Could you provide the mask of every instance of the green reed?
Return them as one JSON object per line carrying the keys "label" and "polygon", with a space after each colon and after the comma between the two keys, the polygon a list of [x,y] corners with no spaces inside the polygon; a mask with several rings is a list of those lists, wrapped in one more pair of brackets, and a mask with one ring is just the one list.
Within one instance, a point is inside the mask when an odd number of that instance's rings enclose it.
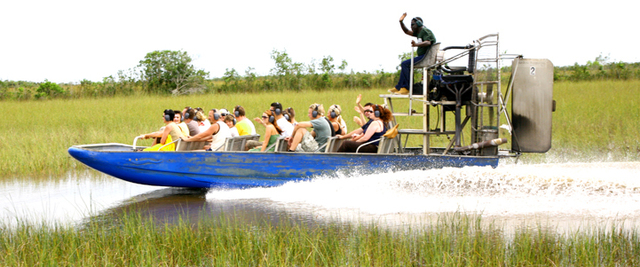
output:
{"label": "green reed", "polygon": [[205,215],[196,221],[182,220],[172,224],[159,223],[152,218],[144,218],[138,213],[128,213],[109,223],[92,221],[80,227],[21,225],[13,228],[0,227],[0,266],[38,266],[45,265],[68,266],[122,265],[149,266],[357,266],[491,266],[538,265],[553,266],[636,265],[640,263],[640,239],[637,230],[624,230],[617,228],[562,234],[544,228],[516,230],[513,235],[504,234],[499,226],[483,224],[481,218],[462,214],[442,215],[436,220],[419,226],[393,228],[374,223],[360,225],[331,222],[311,227],[301,223],[282,223],[276,226],[266,222],[253,224],[232,221],[229,215]]}
{"label": "green reed", "polygon": [[[279,101],[286,107],[294,107],[297,121],[307,121],[307,107],[313,103],[323,103],[326,109],[330,104],[338,104],[342,106],[344,118],[350,131],[356,128],[353,118],[356,114],[353,108],[357,94],[363,93],[363,102],[384,103],[378,95],[386,93],[386,89],[378,88],[363,90],[276,92],[190,95],[173,97],[144,95],[73,99],[56,99],[44,101],[1,101],[0,111],[11,119],[0,127],[0,176],[4,178],[16,176],[46,177],[50,175],[58,175],[81,166],[67,154],[67,150],[71,145],[112,142],[130,144],[135,136],[154,131],[163,126],[161,116],[165,108],[182,109],[186,106],[196,107],[233,109],[236,104],[244,106],[250,119],[259,117],[264,110],[268,109],[271,102]],[[640,160],[640,80],[614,81],[606,80],[583,82],[555,82],[553,98],[557,101],[557,110],[553,115],[553,144],[550,152],[542,155],[526,155],[522,160],[531,162],[567,161]],[[421,117],[397,117],[401,128],[422,128]],[[399,112],[407,112],[409,108],[407,101],[394,100],[394,108]],[[444,146],[450,140],[445,136],[432,138],[432,146]],[[432,117],[431,121],[432,129],[437,125],[437,109],[431,108]],[[408,146],[420,146],[420,137],[412,136]],[[447,124],[450,130],[453,125],[453,115],[448,111]],[[414,101],[413,109],[422,113],[422,105]],[[465,130],[463,140],[468,141],[469,135]],[[264,129],[259,125],[257,130],[260,134]],[[501,148],[510,148],[509,143]]]}

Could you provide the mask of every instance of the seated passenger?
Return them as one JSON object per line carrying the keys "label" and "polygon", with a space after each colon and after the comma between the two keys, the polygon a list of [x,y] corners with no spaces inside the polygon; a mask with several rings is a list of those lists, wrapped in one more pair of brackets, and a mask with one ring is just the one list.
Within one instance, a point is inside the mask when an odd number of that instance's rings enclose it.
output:
{"label": "seated passenger", "polygon": [[236,137],[240,135],[239,134],[236,127],[235,126],[235,119],[233,115],[232,114],[228,114],[224,117],[224,121],[230,129],[230,132],[232,137]]}
{"label": "seated passenger", "polygon": [[288,121],[288,119],[284,116],[285,112],[282,106],[283,105],[278,102],[273,102],[270,107],[270,111],[273,111],[278,125],[282,131],[282,136],[285,137],[289,137],[292,135],[294,127],[292,123]]}
{"label": "seated passenger", "polygon": [[[175,114],[173,110],[168,109],[164,111],[162,116],[164,121],[165,125],[164,129],[160,131],[152,133],[140,135],[140,136],[143,139],[160,137],[160,142],[156,144],[151,147],[145,149],[142,151],[175,151],[175,144],[171,144],[170,143],[183,137],[182,133],[177,125],[174,121]],[[168,144],[168,145],[164,147],[160,150],[163,145]]]}
{"label": "seated passenger", "polygon": [[[286,138],[287,137],[291,137],[293,130],[294,126],[288,120],[284,115],[285,115],[282,105],[278,102],[273,102],[275,103],[271,103],[270,110],[274,115],[278,126],[282,131],[281,135]],[[262,142],[251,140],[247,141],[246,149],[248,150],[258,146],[262,146]],[[253,120],[259,123],[266,127],[267,125],[267,120],[264,120],[264,114],[262,118],[257,117]]]}
{"label": "seated passenger", "polygon": [[231,136],[230,130],[226,123],[223,122],[224,118],[218,113],[215,113],[213,109],[209,111],[209,120],[213,123],[208,129],[196,135],[182,140],[187,142],[200,141],[206,141],[211,140],[211,143],[209,145],[205,146],[205,150],[212,151],[223,151],[226,138]]}
{"label": "seated passenger", "polygon": [[196,116],[196,112],[193,108],[188,107],[183,110],[183,118],[184,118],[183,122],[185,123],[187,127],[189,132],[188,136],[194,136],[201,132],[199,126],[198,128],[198,124],[194,119]]}
{"label": "seated passenger", "polygon": [[[197,108],[200,109],[196,111],[196,116],[195,118],[198,124],[199,130],[201,132],[202,132],[208,129],[211,125],[211,123],[204,114],[203,110],[201,108]],[[214,112],[215,114],[215,109]]]}
{"label": "seated passenger", "polygon": [[[391,112],[380,105],[372,105],[368,103],[364,107],[364,113],[370,120],[360,128],[340,137],[342,139],[352,138],[351,140],[343,142],[337,152],[355,152],[357,151],[363,153],[377,153],[379,140],[386,132],[386,126],[391,117]],[[363,146],[358,150],[359,146],[367,142],[377,140],[374,142]]]}
{"label": "seated passenger", "polygon": [[[300,122],[294,127],[293,136],[285,139],[288,141],[289,151],[309,152],[313,152],[326,143],[331,134],[331,127],[328,121],[323,117],[325,111],[321,104],[312,104],[308,110],[308,116],[312,121]],[[313,131],[310,131],[306,128],[313,128]]]}
{"label": "seated passenger", "polygon": [[251,121],[245,116],[245,109],[241,106],[239,105],[234,108],[234,114],[237,120],[236,127],[240,136],[249,135],[255,135],[256,133],[255,127]]}
{"label": "seated passenger", "polygon": [[332,105],[330,107],[326,118],[328,119],[332,126],[334,134],[331,136],[340,135],[347,133],[346,127],[346,123],[342,120],[341,113],[341,109],[339,105]]}
{"label": "seated passenger", "polygon": [[275,151],[275,146],[271,145],[275,144],[283,132],[278,125],[278,121],[275,118],[275,111],[268,110],[262,114],[262,118],[266,126],[266,128],[264,136],[264,140],[260,147],[253,148],[248,151],[259,151],[263,152],[267,150],[268,147],[272,146],[268,151],[270,152]]}
{"label": "seated passenger", "polygon": [[298,122],[295,119],[295,112],[293,108],[292,107],[288,107],[290,108],[285,109],[283,116],[288,121],[295,127],[296,126]]}
{"label": "seated passenger", "polygon": [[187,125],[182,120],[182,115],[181,111],[177,110],[174,110],[174,115],[175,113],[174,120],[174,121],[182,132],[183,136],[190,136],[189,133],[189,131]]}

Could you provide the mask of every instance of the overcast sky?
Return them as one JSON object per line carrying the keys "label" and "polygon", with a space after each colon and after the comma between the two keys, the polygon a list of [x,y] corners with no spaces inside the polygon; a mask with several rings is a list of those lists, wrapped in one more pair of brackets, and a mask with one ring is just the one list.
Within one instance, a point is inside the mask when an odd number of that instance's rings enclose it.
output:
{"label": "overcast sky", "polygon": [[635,32],[637,12],[631,1],[478,1],[297,1],[87,1],[21,1],[1,1],[0,80],[78,82],[84,79],[99,81],[104,77],[135,67],[147,53],[156,50],[184,50],[190,54],[196,67],[210,72],[210,77],[221,77],[227,69],[235,68],[242,76],[250,66],[260,75],[268,74],[275,62],[270,58],[272,50],[286,51],[294,61],[306,64],[330,55],[337,67],[343,59],[348,62],[347,71],[393,71],[399,63],[398,54],[410,51],[411,38],[401,31],[398,20],[403,12],[408,12],[407,25],[412,17],[420,16],[434,33],[441,47],[465,45],[486,34],[500,33],[501,51],[523,55],[528,58],[548,58],[557,66],[584,64],[602,54],[613,61],[640,62],[639,35]]}

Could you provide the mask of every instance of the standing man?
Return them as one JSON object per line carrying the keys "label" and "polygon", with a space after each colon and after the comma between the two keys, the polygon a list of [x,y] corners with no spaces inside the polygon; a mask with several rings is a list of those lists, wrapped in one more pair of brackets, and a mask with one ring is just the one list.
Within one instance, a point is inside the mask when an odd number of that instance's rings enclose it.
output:
{"label": "standing man", "polygon": [[[412,39],[411,43],[412,47],[417,47],[417,57],[413,58],[414,64],[422,59],[430,49],[432,44],[436,43],[436,39],[432,31],[425,27],[421,18],[420,17],[416,17],[411,20],[411,30],[407,29],[403,21],[407,14],[406,12],[399,18],[400,25],[404,33],[413,37],[417,37],[417,41]],[[403,94],[409,94],[409,85],[414,81],[410,81],[410,72],[414,70],[411,69],[411,58],[402,62],[401,67],[401,72],[399,81],[395,88],[390,89],[389,92],[396,94],[396,93]]]}
{"label": "standing man", "polygon": [[[331,126],[327,120],[324,117],[325,110],[321,104],[312,104],[308,110],[308,116],[312,121],[299,122],[294,128],[292,137],[288,138],[284,138],[288,141],[290,151],[309,152],[314,152],[320,147],[324,145],[331,136]],[[308,130],[307,128],[313,128],[313,131]]]}
{"label": "standing man", "polygon": [[251,121],[250,119],[246,118],[245,109],[241,106],[239,105],[234,108],[234,114],[237,120],[236,127],[240,136],[247,135],[254,135],[256,134],[256,130],[254,125]]}

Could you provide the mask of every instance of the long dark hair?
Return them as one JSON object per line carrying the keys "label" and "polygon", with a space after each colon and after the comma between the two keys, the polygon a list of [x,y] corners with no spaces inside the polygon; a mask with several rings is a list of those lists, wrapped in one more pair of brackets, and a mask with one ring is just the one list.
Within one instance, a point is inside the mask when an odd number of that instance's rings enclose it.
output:
{"label": "long dark hair", "polygon": [[389,109],[388,109],[381,105],[376,105],[378,104],[372,106],[372,107],[375,113],[376,110],[380,112],[380,117],[379,117],[384,123],[388,123],[392,118],[392,114]]}
{"label": "long dark hair", "polygon": [[274,126],[278,133],[279,134],[281,134],[283,132],[280,128],[277,123],[277,120],[275,118],[275,111],[269,110],[268,110],[263,113],[268,114],[268,116],[273,117],[273,122],[270,122],[268,118],[268,123],[270,123]]}
{"label": "long dark hair", "polygon": [[293,108],[291,107],[290,107],[286,109],[284,113],[285,118],[290,122],[292,122],[295,117],[295,113]]}

